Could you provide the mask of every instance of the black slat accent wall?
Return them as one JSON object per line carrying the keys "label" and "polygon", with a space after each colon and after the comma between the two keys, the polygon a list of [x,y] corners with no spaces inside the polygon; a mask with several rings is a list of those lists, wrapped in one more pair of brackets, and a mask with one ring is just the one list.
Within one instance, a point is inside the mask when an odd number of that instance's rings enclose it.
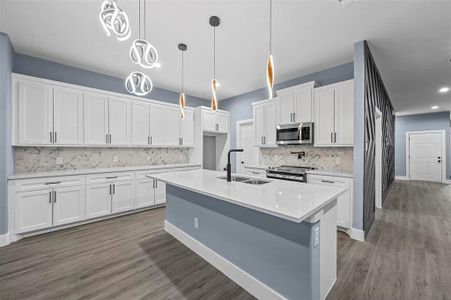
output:
{"label": "black slat accent wall", "polygon": [[367,43],[365,41],[365,138],[364,173],[363,210],[363,224],[365,235],[367,235],[375,219],[375,120],[375,106],[382,112],[382,201],[384,202],[395,177],[394,163],[395,157],[394,151],[395,121],[394,110],[388,94]]}

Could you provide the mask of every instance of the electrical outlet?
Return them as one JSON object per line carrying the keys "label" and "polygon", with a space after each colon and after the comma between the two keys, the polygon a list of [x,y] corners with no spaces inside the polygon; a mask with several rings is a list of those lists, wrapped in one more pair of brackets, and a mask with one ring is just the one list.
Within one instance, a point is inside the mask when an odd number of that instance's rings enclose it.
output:
{"label": "electrical outlet", "polygon": [[56,158],[56,162],[59,166],[60,165],[63,163],[62,157],[58,157]]}
{"label": "electrical outlet", "polygon": [[151,156],[149,155],[146,156],[147,161],[150,161],[151,160]]}
{"label": "electrical outlet", "polygon": [[114,163],[118,162],[118,158],[115,154],[113,157],[113,162],[116,162]]}
{"label": "electrical outlet", "polygon": [[199,222],[198,218],[194,218],[194,228],[198,229],[199,227]]}
{"label": "electrical outlet", "polygon": [[316,248],[320,243],[320,228],[318,227],[317,226],[314,230],[314,247]]}
{"label": "electrical outlet", "polygon": [[335,162],[337,165],[341,164],[341,158],[340,157],[336,157]]}

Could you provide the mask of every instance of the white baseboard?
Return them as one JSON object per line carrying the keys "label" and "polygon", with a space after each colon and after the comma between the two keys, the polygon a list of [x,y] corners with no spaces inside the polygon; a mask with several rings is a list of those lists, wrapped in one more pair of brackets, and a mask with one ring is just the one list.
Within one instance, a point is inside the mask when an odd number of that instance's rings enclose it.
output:
{"label": "white baseboard", "polygon": [[365,239],[365,235],[364,231],[358,229],[352,228],[345,228],[339,227],[338,230],[339,230],[346,233],[349,237],[355,240],[362,241],[362,243]]}
{"label": "white baseboard", "polygon": [[10,244],[10,242],[9,233],[2,235],[0,235],[0,247],[6,246]]}
{"label": "white baseboard", "polygon": [[170,234],[201,257],[250,293],[258,299],[287,299],[263,283],[215,252],[170,223],[165,221],[164,227],[166,232]]}
{"label": "white baseboard", "polygon": [[410,179],[406,176],[395,176],[395,180],[408,180]]}

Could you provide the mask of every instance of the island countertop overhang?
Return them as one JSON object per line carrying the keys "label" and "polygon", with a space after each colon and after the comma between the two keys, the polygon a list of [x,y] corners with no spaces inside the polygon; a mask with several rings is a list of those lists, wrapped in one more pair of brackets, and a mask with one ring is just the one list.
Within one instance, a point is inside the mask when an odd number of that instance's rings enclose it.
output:
{"label": "island countertop overhang", "polygon": [[217,177],[224,177],[224,172],[205,170],[193,170],[184,172],[173,172],[157,174],[148,174],[149,177],[177,187],[185,189],[219,199],[237,205],[272,215],[291,221],[299,223],[304,221],[313,215],[346,191],[342,188],[328,187],[313,184],[301,183],[279,180],[269,180],[270,183],[259,185],[250,185],[238,182],[228,182],[224,179]]}

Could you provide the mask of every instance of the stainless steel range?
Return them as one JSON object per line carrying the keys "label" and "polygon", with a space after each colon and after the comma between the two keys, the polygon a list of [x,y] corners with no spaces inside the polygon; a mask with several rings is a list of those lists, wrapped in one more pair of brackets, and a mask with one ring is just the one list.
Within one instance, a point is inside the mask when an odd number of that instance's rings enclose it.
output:
{"label": "stainless steel range", "polygon": [[277,179],[294,181],[301,182],[307,182],[307,180],[306,171],[310,170],[314,170],[316,168],[310,167],[291,166],[285,165],[283,165],[279,167],[269,167],[266,172],[267,172],[266,177],[269,178],[273,178]]}

